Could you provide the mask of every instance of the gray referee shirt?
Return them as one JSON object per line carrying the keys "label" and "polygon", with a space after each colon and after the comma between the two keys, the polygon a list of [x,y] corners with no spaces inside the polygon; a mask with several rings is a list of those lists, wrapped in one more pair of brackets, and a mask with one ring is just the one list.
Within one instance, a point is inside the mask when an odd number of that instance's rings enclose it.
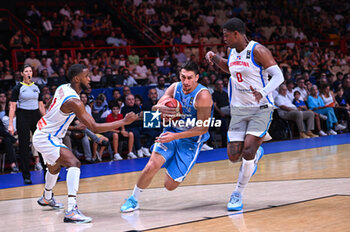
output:
{"label": "gray referee shirt", "polygon": [[38,101],[42,101],[42,97],[41,92],[38,86],[33,82],[29,85],[26,84],[22,82],[20,82],[13,88],[11,97],[10,101],[13,102],[17,102],[17,108],[27,110],[37,110],[39,107]]}

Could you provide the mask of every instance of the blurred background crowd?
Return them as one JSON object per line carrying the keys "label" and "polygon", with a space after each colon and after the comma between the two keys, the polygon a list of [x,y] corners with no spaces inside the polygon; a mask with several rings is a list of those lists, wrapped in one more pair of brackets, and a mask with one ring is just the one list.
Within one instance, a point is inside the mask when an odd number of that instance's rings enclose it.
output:
{"label": "blurred background crowd", "polygon": [[[88,111],[98,122],[119,120],[128,112],[150,110],[171,83],[179,81],[178,74],[181,65],[188,60],[196,61],[200,68],[200,83],[209,88],[215,103],[215,118],[222,120],[222,128],[211,128],[211,138],[204,149],[209,149],[226,146],[226,132],[230,116],[226,109],[229,104],[227,93],[229,75],[208,63],[203,57],[208,50],[212,50],[222,57],[227,57],[227,48],[223,41],[221,25],[230,17],[240,17],[246,24],[248,38],[260,42],[269,48],[284,74],[285,82],[274,93],[275,102],[279,108],[275,113],[270,132],[273,139],[307,138],[312,137],[307,131],[312,130],[314,135],[325,136],[348,132],[350,109],[349,47],[350,43],[350,3],[346,1],[293,0],[259,1],[227,0],[222,1],[144,0],[107,0],[103,1],[72,1],[68,3],[52,1],[14,1],[14,6],[1,10],[0,63],[0,114],[4,130],[8,127],[9,102],[13,89],[22,79],[20,68],[23,64],[29,64],[33,69],[33,80],[40,88],[44,104],[48,102],[59,85],[67,82],[66,73],[71,64],[80,63],[86,65],[91,72],[91,87],[81,95]],[[142,128],[142,122],[138,121],[116,133],[96,135],[88,131],[85,126],[75,121],[66,140],[78,157],[89,162],[135,158],[149,156],[149,148],[160,130]],[[311,119],[306,121],[290,114],[294,112],[312,112]],[[19,171],[15,157],[6,166],[13,172]],[[0,135],[1,150],[5,155],[8,144],[4,136]],[[38,171],[43,167],[36,157],[31,163]],[[11,142],[16,150],[15,139]]]}

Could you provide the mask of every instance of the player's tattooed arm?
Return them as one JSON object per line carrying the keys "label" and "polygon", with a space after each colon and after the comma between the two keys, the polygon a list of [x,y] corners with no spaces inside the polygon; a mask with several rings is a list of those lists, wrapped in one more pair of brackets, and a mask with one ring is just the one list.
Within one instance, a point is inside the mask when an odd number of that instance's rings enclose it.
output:
{"label": "player's tattooed arm", "polygon": [[125,115],[125,117],[121,120],[116,121],[109,123],[96,123],[94,119],[90,114],[86,112],[85,107],[85,106],[82,102],[82,101],[76,98],[72,98],[68,100],[61,106],[61,111],[64,113],[69,113],[74,112],[78,118],[80,122],[87,126],[92,132],[96,133],[100,133],[110,131],[115,131],[115,129],[120,127],[124,125],[127,125],[135,121],[138,117],[135,113],[131,112]]}
{"label": "player's tattooed arm", "polygon": [[220,69],[227,73],[230,73],[227,63],[227,59],[222,58],[216,55],[214,52],[210,51],[208,52],[207,52],[206,56],[205,56],[209,63],[209,64],[213,65],[214,62]]}

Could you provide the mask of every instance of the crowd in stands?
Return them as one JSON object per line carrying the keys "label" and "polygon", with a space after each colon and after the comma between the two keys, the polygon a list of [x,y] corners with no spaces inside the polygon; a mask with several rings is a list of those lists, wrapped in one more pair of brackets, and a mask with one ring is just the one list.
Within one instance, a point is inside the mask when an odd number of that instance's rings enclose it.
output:
{"label": "crowd in stands", "polygon": [[[222,44],[221,26],[227,18],[237,16],[246,20],[249,38],[263,43],[269,41],[275,42],[284,41],[288,42],[267,44],[284,75],[285,81],[274,94],[276,104],[279,108],[276,115],[282,119],[295,122],[298,134],[302,138],[331,135],[348,131],[350,111],[350,57],[340,47],[337,41],[325,42],[317,42],[317,40],[343,38],[349,36],[350,26],[349,14],[344,13],[348,9],[342,0],[333,5],[325,2],[313,1],[277,1],[274,5],[269,1],[260,1],[256,3],[245,1],[169,1],[143,0],[125,1],[113,0],[112,5],[120,7],[126,12],[139,19],[160,35],[163,44],[177,45],[184,44]],[[227,92],[229,76],[199,57],[198,50],[191,48],[172,47],[157,52],[157,57],[153,60],[145,53],[133,48],[128,52],[118,52],[114,50],[78,51],[74,57],[69,53],[58,49],[52,52],[40,52],[33,51],[24,54],[24,63],[33,66],[33,79],[41,88],[43,96],[48,102],[58,85],[68,82],[66,76],[68,68],[75,63],[81,63],[87,66],[91,72],[91,87],[81,95],[87,110],[98,122],[119,120],[128,112],[133,111],[139,113],[143,110],[149,110],[164,93],[169,84],[179,81],[178,74],[181,65],[188,60],[196,61],[200,67],[200,82],[211,91],[215,105],[215,118],[223,121],[221,129],[211,129],[210,146],[226,146],[226,133],[229,120],[229,102]],[[49,14],[41,11],[34,4],[28,9],[26,21],[48,36],[53,32],[58,32],[62,39],[83,41],[101,35],[100,31],[107,31],[103,35],[106,43],[116,47],[127,45],[129,39],[122,33],[117,34],[110,15],[104,15],[96,3],[90,9],[84,8],[71,9],[68,4],[62,8]],[[103,152],[108,151],[112,159],[135,158],[149,155],[149,148],[160,130],[142,129],[141,120],[123,128],[119,128],[116,133],[109,133],[98,135],[92,134],[76,120],[70,128],[69,138],[73,139],[71,146],[78,157],[83,152],[86,160],[92,162],[103,159]],[[3,90],[0,94],[0,115],[6,128],[6,116],[8,112],[8,106],[3,96],[9,99],[11,95],[11,88],[22,79],[19,71],[13,70],[10,57],[2,57],[0,61],[0,81],[13,80],[11,85],[2,85]],[[32,48],[27,37],[18,30],[10,40],[8,50],[19,48]],[[113,96],[110,100],[103,94],[94,97],[90,92],[95,88],[113,88]],[[132,86],[153,86],[148,91],[147,99],[132,93]],[[225,46],[215,46],[216,54],[222,57],[227,57]],[[216,134],[220,135],[221,144],[217,145],[217,138]]]}
{"label": "crowd in stands", "polygon": [[106,14],[100,9],[99,4],[95,3],[91,5],[82,4],[82,5],[73,10],[67,3],[61,8],[50,8],[46,11],[40,10],[33,4],[27,10],[25,20],[35,31],[41,35],[49,35],[58,39],[65,40],[79,40],[93,38],[107,34],[114,30],[112,20],[110,14]]}

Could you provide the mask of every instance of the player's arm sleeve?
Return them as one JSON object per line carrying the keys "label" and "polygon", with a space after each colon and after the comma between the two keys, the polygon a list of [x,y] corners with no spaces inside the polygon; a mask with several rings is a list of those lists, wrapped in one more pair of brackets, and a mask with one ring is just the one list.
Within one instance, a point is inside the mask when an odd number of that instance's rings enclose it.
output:
{"label": "player's arm sleeve", "polygon": [[282,72],[278,66],[279,65],[275,65],[268,67],[266,70],[272,77],[268,84],[262,89],[259,92],[263,95],[261,96],[265,97],[270,93],[276,89],[284,80],[284,78]]}

